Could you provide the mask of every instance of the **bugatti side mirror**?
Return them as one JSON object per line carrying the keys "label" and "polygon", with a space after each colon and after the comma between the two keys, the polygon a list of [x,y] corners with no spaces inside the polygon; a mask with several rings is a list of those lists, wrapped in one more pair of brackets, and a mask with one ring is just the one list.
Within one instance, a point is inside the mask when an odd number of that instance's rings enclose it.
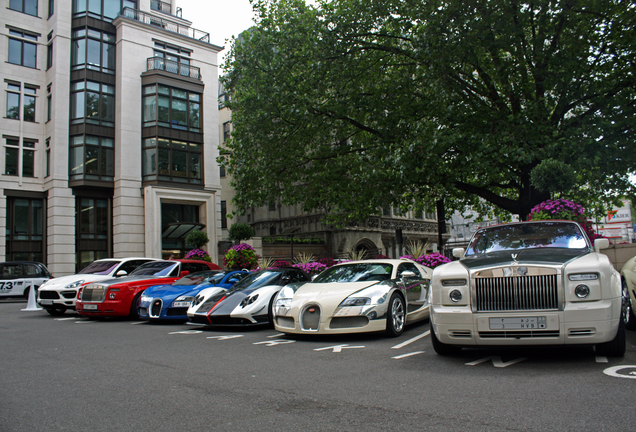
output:
{"label": "bugatti side mirror", "polygon": [[462,258],[464,254],[464,248],[453,248],[452,251],[452,255],[457,258]]}

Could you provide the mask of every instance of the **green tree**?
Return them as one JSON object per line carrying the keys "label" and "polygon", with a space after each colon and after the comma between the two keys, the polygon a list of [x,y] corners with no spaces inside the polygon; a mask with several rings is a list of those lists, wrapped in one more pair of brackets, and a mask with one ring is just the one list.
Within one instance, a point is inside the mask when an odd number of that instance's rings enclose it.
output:
{"label": "green tree", "polygon": [[530,179],[533,171],[544,159],[565,162],[577,176],[569,197],[584,204],[613,199],[620,194],[635,194],[627,174],[636,171],[636,152],[628,151],[634,140],[636,12],[631,2],[612,0],[541,0],[530,2],[503,0],[442,1],[396,0],[318,0],[313,8],[301,0],[254,0],[259,23],[233,43],[225,68],[224,84],[231,94],[234,130],[221,161],[232,175],[238,208],[263,204],[277,197],[285,204],[301,204],[304,209],[324,209],[343,220],[360,220],[389,204],[405,207],[432,207],[435,200],[444,198],[449,209],[462,209],[469,204],[482,213],[489,209],[526,217],[533,206],[549,198],[550,190],[538,190]]}
{"label": "green tree", "polygon": [[228,236],[230,240],[238,241],[239,243],[243,240],[247,240],[254,236],[254,232],[252,227],[245,223],[236,223],[231,225],[228,231]]}
{"label": "green tree", "polygon": [[195,249],[199,249],[203,246],[209,242],[209,238],[206,233],[197,229],[194,229],[187,234],[185,238],[185,243]]}

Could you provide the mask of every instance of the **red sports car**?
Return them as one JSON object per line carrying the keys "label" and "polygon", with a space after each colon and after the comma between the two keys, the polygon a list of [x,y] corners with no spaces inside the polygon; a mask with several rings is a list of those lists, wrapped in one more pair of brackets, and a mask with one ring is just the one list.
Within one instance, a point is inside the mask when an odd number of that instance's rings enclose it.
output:
{"label": "red sports car", "polygon": [[128,276],[104,280],[88,284],[81,288],[76,305],[76,311],[82,316],[127,316],[133,319],[138,319],[137,305],[142,292],[150,286],[161,284],[170,284],[180,278],[191,273],[207,270],[221,270],[218,265],[204,261],[180,259],[173,260],[162,260],[149,262],[140,266]]}

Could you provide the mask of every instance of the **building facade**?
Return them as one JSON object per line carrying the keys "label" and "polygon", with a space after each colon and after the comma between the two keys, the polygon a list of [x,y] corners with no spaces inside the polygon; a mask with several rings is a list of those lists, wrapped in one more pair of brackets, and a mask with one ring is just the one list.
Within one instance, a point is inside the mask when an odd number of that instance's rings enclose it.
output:
{"label": "building facade", "polygon": [[[192,28],[175,1],[135,0],[2,0],[4,21],[0,49],[4,115],[0,117],[3,150],[0,157],[0,226],[7,234],[0,238],[0,260],[33,260],[45,263],[55,276],[75,273],[93,260],[108,257],[148,256],[157,258],[183,255],[185,232],[196,227],[206,231],[213,246],[220,237],[220,181],[218,165],[218,54],[223,48],[210,43],[209,34]],[[217,248],[209,247],[214,262],[218,261]]]}
{"label": "building facade", "polygon": [[[436,213],[415,212],[411,211],[405,213],[395,208],[389,207],[379,210],[378,214],[361,223],[351,224],[344,228],[338,228],[324,223],[324,214],[320,212],[305,212],[298,206],[289,206],[273,201],[264,206],[245,209],[244,214],[234,216],[229,220],[226,215],[234,213],[236,209],[232,203],[235,192],[230,183],[231,177],[221,167],[220,172],[222,186],[221,211],[222,236],[219,245],[219,253],[223,254],[233,243],[228,239],[228,228],[235,223],[246,223],[252,226],[257,239],[262,239],[262,250],[256,249],[262,256],[278,259],[293,260],[297,253],[313,254],[315,258],[329,257],[338,259],[346,258],[352,253],[366,252],[365,258],[374,258],[378,255],[385,255],[394,258],[407,254],[407,246],[412,242],[420,242],[426,246],[429,252],[442,250],[439,245],[438,222]],[[231,112],[225,105],[228,96],[221,84],[219,90],[219,140],[222,145],[230,136],[232,131]],[[446,242],[451,235],[443,233],[441,242]]]}

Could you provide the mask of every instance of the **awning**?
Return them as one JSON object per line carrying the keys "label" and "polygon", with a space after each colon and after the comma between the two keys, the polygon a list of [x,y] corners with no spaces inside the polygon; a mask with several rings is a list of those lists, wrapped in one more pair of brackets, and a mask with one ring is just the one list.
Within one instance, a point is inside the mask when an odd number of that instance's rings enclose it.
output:
{"label": "awning", "polygon": [[175,239],[180,240],[185,238],[189,232],[196,229],[200,230],[206,227],[204,224],[192,222],[178,222],[169,224],[166,230],[162,234],[162,238],[167,239]]}

